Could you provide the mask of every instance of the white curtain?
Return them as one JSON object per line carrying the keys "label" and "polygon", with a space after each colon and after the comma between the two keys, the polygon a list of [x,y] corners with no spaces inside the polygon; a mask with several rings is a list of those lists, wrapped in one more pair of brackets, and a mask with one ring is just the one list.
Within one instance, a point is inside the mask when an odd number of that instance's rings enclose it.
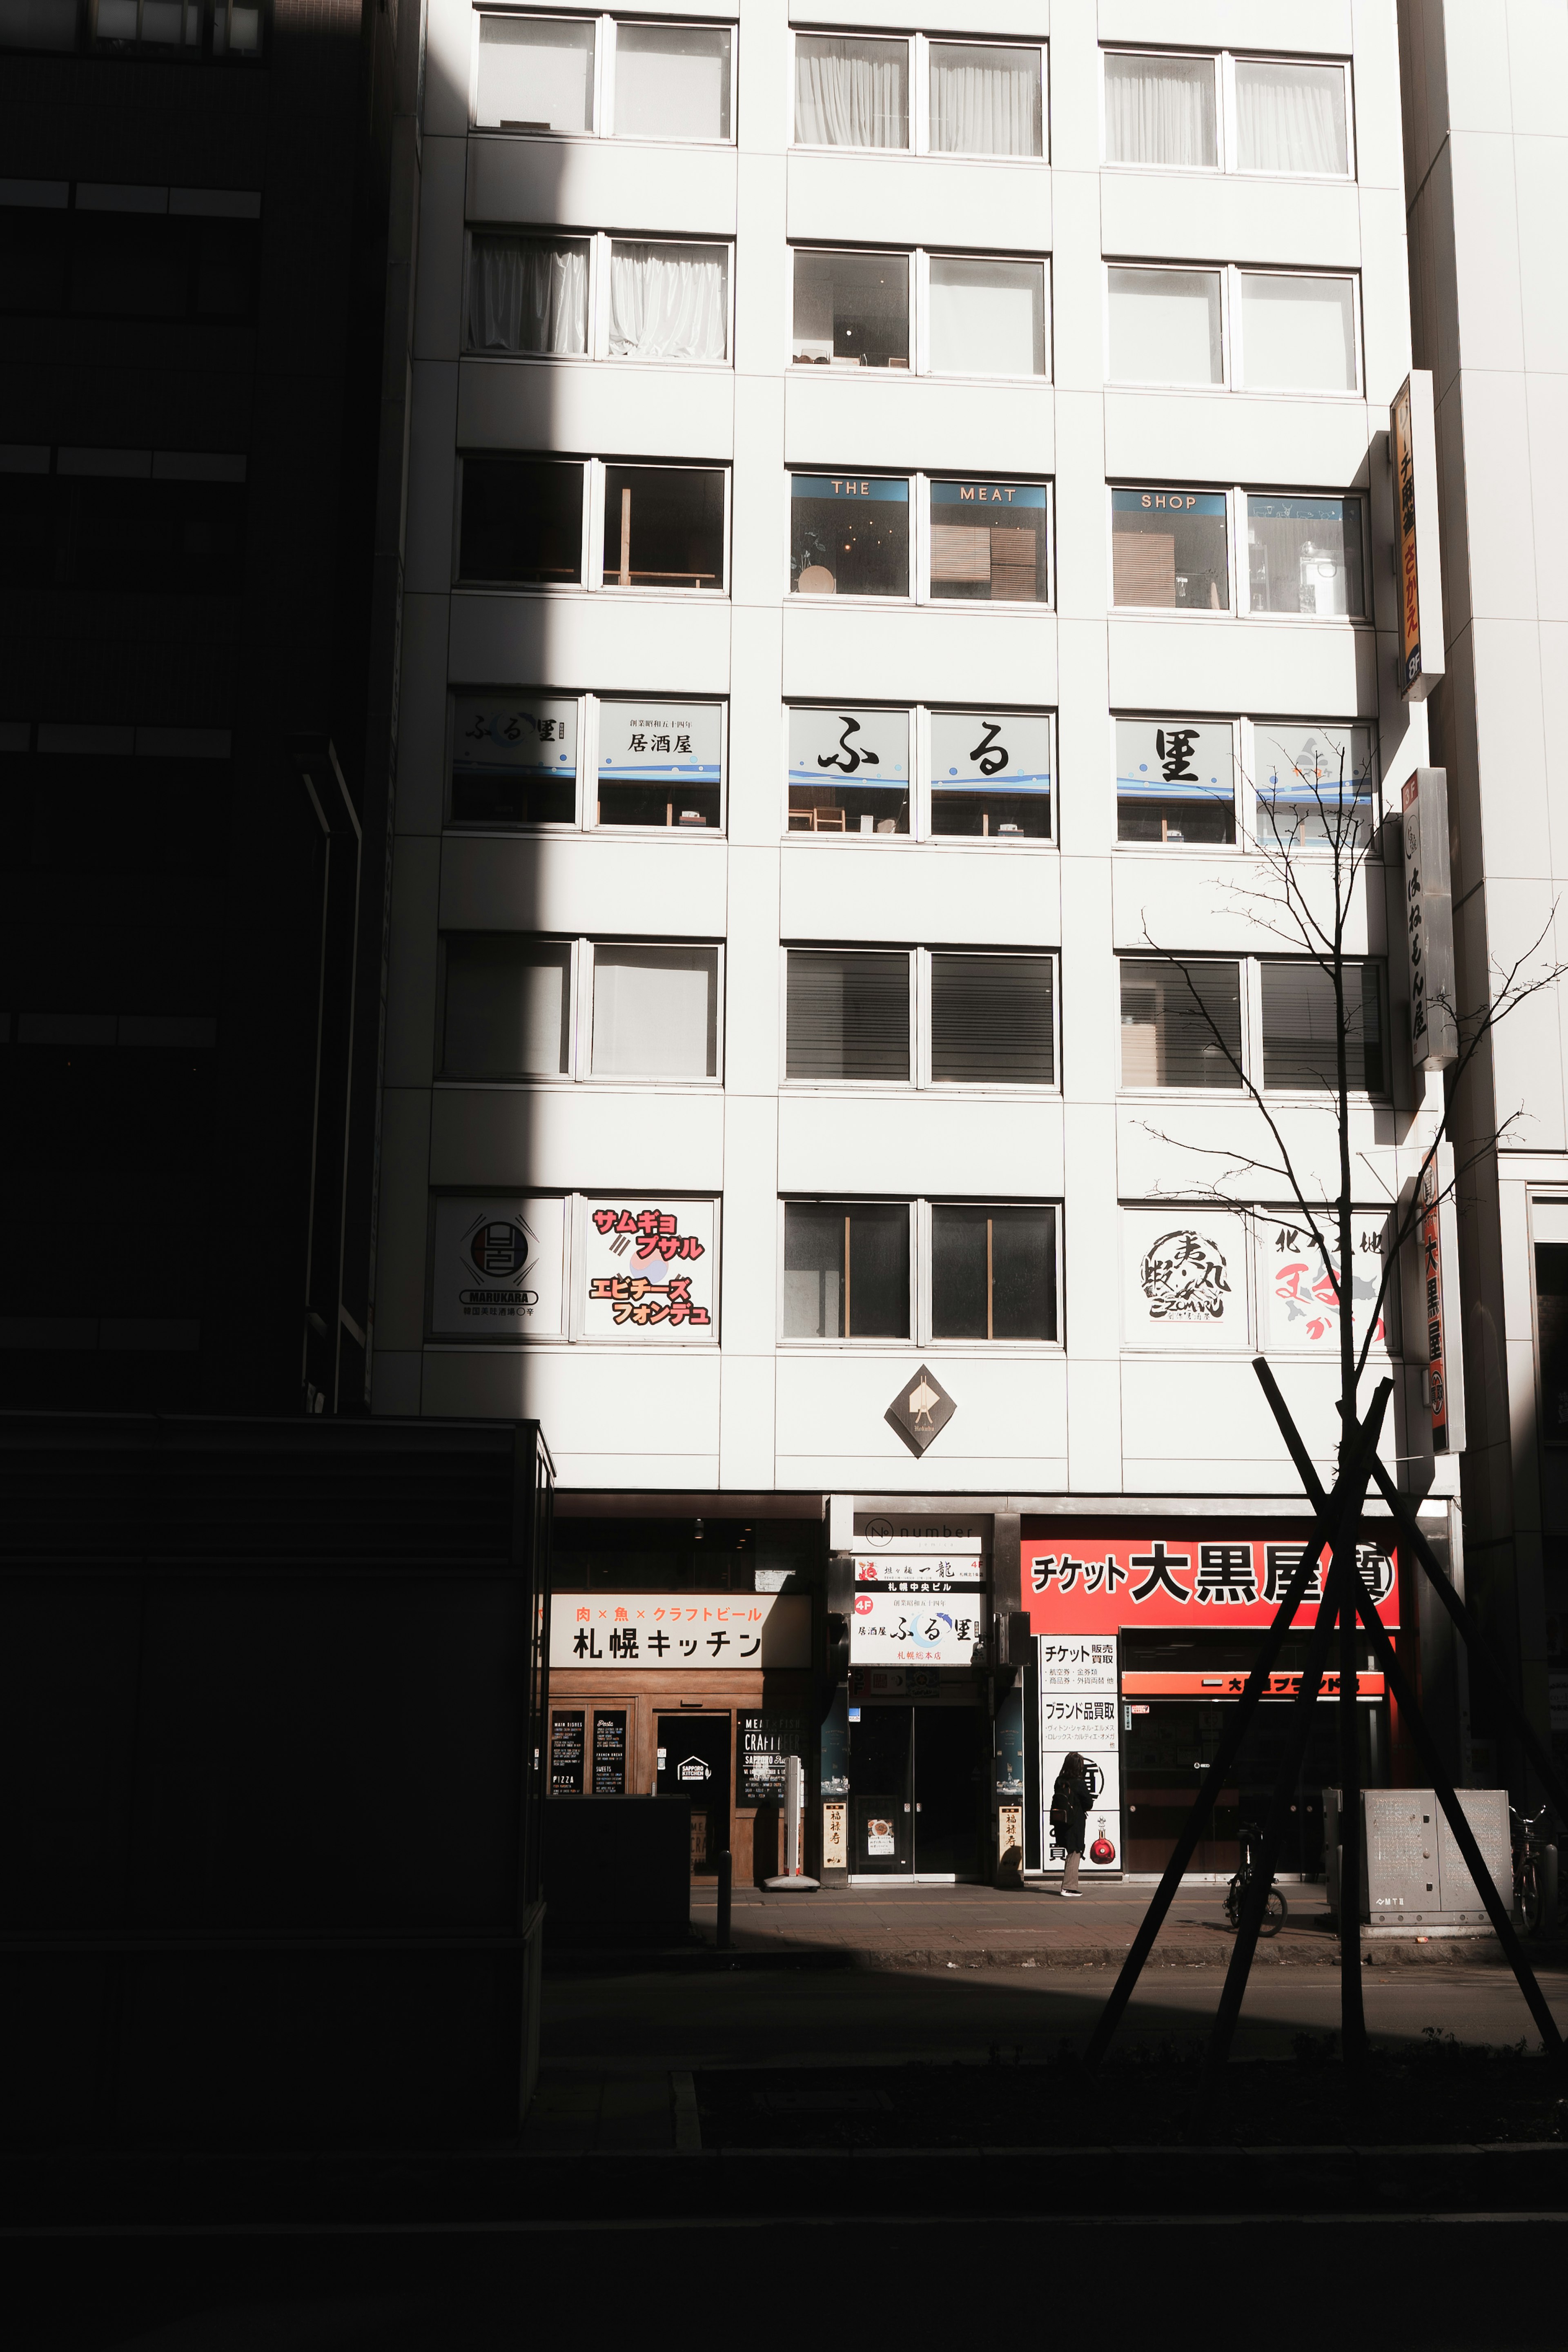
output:
{"label": "white curtain", "polygon": [[1112,268],[1109,272],[1110,380],[1114,383],[1189,384],[1218,383],[1224,381],[1219,277],[1214,272]]}
{"label": "white curtain", "polygon": [[1246,273],[1240,276],[1241,375],[1248,388],[1341,392],[1354,391],[1357,380],[1352,280],[1349,278]]}
{"label": "white curtain", "polygon": [[1043,373],[1045,362],[1043,268],[1039,263],[1020,264],[934,256],[930,263],[930,362],[933,373],[1026,376]]}
{"label": "white curtain", "polygon": [[1348,171],[1344,73],[1340,67],[1238,60],[1236,68],[1240,164],[1243,169],[1289,173],[1344,175]]}
{"label": "white curtain", "polygon": [[1037,54],[965,45],[931,45],[931,145],[933,152],[1036,157],[1042,152],[1040,68]]}
{"label": "white curtain", "polygon": [[907,42],[802,34],[796,37],[795,140],[801,144],[902,149],[908,145],[908,46]]}
{"label": "white curtain", "polygon": [[473,350],[549,354],[583,354],[586,352],[587,251],[584,245],[552,245],[540,241],[475,236],[473,239],[469,277],[468,345]]}
{"label": "white curtain", "polygon": [[688,361],[723,361],[727,352],[727,297],[724,248],[616,242],[611,256],[609,348],[612,355]]}
{"label": "white curtain", "polygon": [[1109,161],[1191,167],[1214,166],[1216,162],[1215,126],[1215,74],[1212,61],[1110,53],[1105,58],[1106,151]]}

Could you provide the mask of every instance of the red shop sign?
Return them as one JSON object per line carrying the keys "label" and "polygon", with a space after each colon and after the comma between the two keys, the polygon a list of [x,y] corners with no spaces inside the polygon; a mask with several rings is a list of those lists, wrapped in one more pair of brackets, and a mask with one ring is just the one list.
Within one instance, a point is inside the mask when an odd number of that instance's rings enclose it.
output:
{"label": "red shop sign", "polygon": [[[1144,1528],[1062,1522],[1042,1537],[1026,1536],[1022,1544],[1023,1595],[1034,1633],[1108,1634],[1128,1628],[1264,1628],[1271,1622],[1300,1559],[1304,1529],[1274,1528],[1265,1533],[1158,1523]],[[1398,1580],[1391,1537],[1388,1549],[1367,1538],[1358,1546],[1358,1561],[1385,1627],[1399,1626]],[[1303,1628],[1314,1623],[1331,1555],[1326,1547],[1293,1622]]]}

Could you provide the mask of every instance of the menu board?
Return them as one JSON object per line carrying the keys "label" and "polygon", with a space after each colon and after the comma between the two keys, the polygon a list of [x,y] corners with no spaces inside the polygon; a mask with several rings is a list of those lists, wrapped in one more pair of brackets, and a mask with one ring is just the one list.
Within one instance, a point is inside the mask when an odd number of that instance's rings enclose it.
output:
{"label": "menu board", "polygon": [[785,1769],[788,1755],[795,1754],[805,1761],[809,1756],[806,1719],[800,1715],[771,1712],[741,1712],[737,1727],[737,1753],[740,1786],[739,1801],[746,1805],[783,1800],[785,1792]]}
{"label": "menu board", "polygon": [[626,1791],[626,1759],[627,1717],[626,1711],[599,1712],[595,1715],[593,1741],[593,1792],[596,1795],[625,1795]]}
{"label": "menu board", "polygon": [[584,1794],[585,1715],[584,1710],[556,1711],[552,1716],[551,1740],[550,1793],[554,1797]]}

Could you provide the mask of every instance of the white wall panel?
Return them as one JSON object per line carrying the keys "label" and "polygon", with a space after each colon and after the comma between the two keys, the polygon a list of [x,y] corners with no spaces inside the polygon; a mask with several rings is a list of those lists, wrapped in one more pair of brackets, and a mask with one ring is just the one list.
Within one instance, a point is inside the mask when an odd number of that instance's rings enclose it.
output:
{"label": "white wall panel", "polygon": [[494,1188],[528,1185],[585,1190],[628,1185],[718,1192],[723,1185],[723,1102],[721,1095],[563,1085],[557,1087],[439,1087],[432,1097],[430,1179],[435,1185]]}
{"label": "white wall panel", "polygon": [[1355,185],[1348,181],[1339,185],[1229,173],[1185,173],[1107,169],[1100,179],[1103,253],[1108,257],[1134,259],[1181,260],[1355,268],[1362,258],[1360,211]]}
{"label": "white wall panel", "polygon": [[878,242],[1011,252],[1049,252],[1052,242],[1052,174],[1039,164],[991,162],[976,168],[946,157],[920,157],[885,153],[793,153],[788,160],[787,233],[792,240]]}
{"label": "white wall panel", "polygon": [[784,614],[784,688],[790,698],[847,696],[858,699],[996,700],[1008,703],[1052,705],[1058,693],[1055,617],[972,607],[961,611],[839,605],[837,599],[794,597]]}
{"label": "white wall panel", "polygon": [[574,934],[722,938],[726,923],[726,873],[722,847],[715,842],[645,835],[548,838],[500,835],[450,834],[442,844],[440,921],[444,929],[505,929]]}
{"label": "white wall panel", "polygon": [[1348,717],[1377,713],[1375,639],[1372,631],[1343,625],[1296,624],[1276,620],[1214,621],[1198,616],[1184,620],[1115,618],[1110,622],[1110,689],[1114,709],[1148,709],[1162,706],[1195,711]]}
{"label": "white wall panel", "polygon": [[[1163,948],[1275,955],[1309,950],[1289,906],[1282,880],[1267,859],[1234,854],[1129,849],[1113,859],[1114,943],[1121,950],[1143,950],[1146,933]],[[1354,888],[1345,933],[1346,951],[1355,955],[1386,952],[1386,906],[1382,866],[1373,866]],[[1301,904],[1318,922],[1331,926],[1334,892],[1327,858],[1314,869],[1300,857],[1292,862],[1291,902]]]}
{"label": "white wall panel", "polygon": [[602,690],[626,688],[667,694],[723,693],[729,685],[729,606],[723,598],[618,600],[614,590],[590,595],[563,596],[468,593],[452,596],[448,676],[456,682],[491,685],[540,685],[570,691],[592,685]]}
{"label": "white wall panel", "polygon": [[[821,1484],[843,1486],[857,1477],[870,1485],[963,1486],[1031,1481],[1042,1455],[1062,1465],[1066,1452],[1065,1367],[1061,1357],[987,1356],[912,1349],[858,1355],[849,1350],[800,1356],[781,1349],[777,1361],[777,1439],[781,1483],[816,1484],[817,1473],[790,1472],[791,1457],[821,1465]],[[955,1401],[957,1412],[923,1456],[916,1458],[886,1419],[886,1411],[924,1362]],[[987,1465],[979,1477],[968,1465]]]}
{"label": "white wall panel", "polygon": [[964,1092],[952,1097],[931,1090],[902,1096],[783,1094],[779,1105],[779,1183],[781,1192],[958,1195],[973,1197],[1059,1197],[1062,1181],[1062,1111],[1055,1098],[1030,1100]]}
{"label": "white wall panel", "polygon": [[1107,470],[1110,478],[1225,485],[1238,481],[1263,488],[1343,491],[1365,483],[1370,434],[1386,427],[1386,413],[1374,421],[1363,401],[1218,391],[1174,394],[1126,389],[1108,391],[1105,402]]}
{"label": "white wall panel", "polygon": [[445,803],[447,715],[447,654],[449,626],[449,596],[442,594],[405,595],[400,651],[402,677],[398,708],[397,767],[395,821],[398,834],[436,834],[441,829]]}
{"label": "white wall panel", "polygon": [[642,457],[729,461],[733,446],[734,383],[730,371],[605,362],[507,361],[469,358],[460,370],[458,417],[458,443],[468,450],[563,450],[620,457]]}
{"label": "white wall panel", "polygon": [[789,465],[832,471],[846,466],[910,467],[936,472],[1049,476],[1054,469],[1054,411],[1049,384],[948,381],[876,370],[835,370],[793,367],[785,382],[785,457]]}
{"label": "white wall panel", "polygon": [[[718,1474],[720,1374],[718,1350],[574,1348],[554,1349],[426,1349],[424,1363],[424,1412],[463,1416],[541,1419],[562,1486],[686,1487],[713,1484]],[[624,1449],[612,1442],[622,1432],[629,1441]]]}
{"label": "white wall panel", "polygon": [[426,136],[422,148],[417,267],[415,291],[414,354],[417,359],[456,361],[461,341],[463,222],[467,139]]}
{"label": "white wall panel", "polygon": [[[1289,1184],[1266,1171],[1279,1164],[1279,1154],[1260,1111],[1236,1088],[1222,1101],[1154,1091],[1124,1097],[1118,1108],[1118,1191],[1124,1201],[1201,1197],[1212,1189],[1240,1201],[1289,1202]],[[1308,1199],[1328,1200],[1337,1189],[1337,1129],[1330,1106],[1271,1099],[1269,1109]],[[1350,1119],[1356,1191],[1369,1205],[1396,1197],[1401,1175],[1395,1162],[1396,1118],[1391,1108],[1352,1105]],[[1254,1172],[1244,1164],[1248,1159],[1263,1164],[1264,1172]]]}
{"label": "white wall panel", "polygon": [[1026,854],[992,848],[953,849],[931,842],[907,846],[826,838],[786,846],[782,858],[781,928],[784,938],[805,941],[893,940],[923,944],[948,942],[984,945],[1058,946],[1060,940],[1059,859],[1053,851]]}
{"label": "white wall panel", "polygon": [[736,216],[736,156],[732,148],[706,149],[608,140],[555,140],[478,134],[468,140],[468,218],[473,223],[519,224],[650,233],[661,231],[722,237],[733,235]]}
{"label": "white wall panel", "polygon": [[[1350,55],[1355,17],[1351,0],[1182,0],[1179,32],[1181,46],[1254,48],[1286,55]],[[1151,42],[1168,46],[1176,37],[1171,0],[1100,0],[1098,14],[1100,38],[1105,43]]]}

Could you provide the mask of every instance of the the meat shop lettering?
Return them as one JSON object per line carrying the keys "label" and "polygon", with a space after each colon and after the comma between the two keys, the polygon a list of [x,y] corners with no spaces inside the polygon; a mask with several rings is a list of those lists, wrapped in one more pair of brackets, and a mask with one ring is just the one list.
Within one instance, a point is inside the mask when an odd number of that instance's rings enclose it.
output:
{"label": "the meat shop lettering", "polygon": [[[1136,1608],[1162,1592],[1182,1605],[1225,1606],[1280,1602],[1303,1558],[1298,1544],[1199,1543],[1194,1552],[1172,1550],[1162,1538],[1154,1538],[1148,1551],[1130,1554],[1126,1568],[1111,1555],[1101,1560],[1079,1559],[1070,1554],[1037,1556],[1030,1568],[1033,1594],[1116,1591],[1129,1583],[1128,1601]],[[1394,1573],[1393,1558],[1373,1544],[1357,1547],[1357,1564],[1372,1599],[1380,1602],[1392,1591]],[[1321,1562],[1310,1574],[1303,1599],[1312,1601],[1321,1598]],[[1256,1560],[1259,1550],[1264,1557],[1261,1597]]]}

